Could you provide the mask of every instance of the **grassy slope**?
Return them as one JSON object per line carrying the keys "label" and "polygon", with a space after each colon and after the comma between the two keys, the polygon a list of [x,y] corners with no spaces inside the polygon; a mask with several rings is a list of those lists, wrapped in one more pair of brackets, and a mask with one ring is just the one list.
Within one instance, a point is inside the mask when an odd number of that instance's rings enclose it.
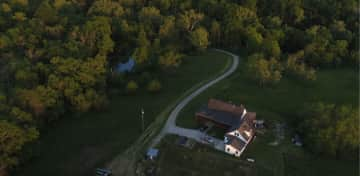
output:
{"label": "grassy slope", "polygon": [[[194,113],[201,104],[206,103],[209,97],[214,97],[233,102],[237,104],[243,103],[247,107],[248,111],[256,111],[259,119],[264,119],[271,122],[277,121],[290,120],[294,118],[294,114],[301,109],[306,102],[319,101],[342,104],[351,104],[358,107],[358,73],[353,70],[347,69],[328,70],[320,71],[316,82],[312,84],[306,84],[295,80],[284,78],[279,85],[271,88],[260,88],[247,79],[241,70],[241,65],[237,74],[208,90],[190,103],[179,116],[177,124],[184,127],[192,128],[196,128],[198,124],[194,120]],[[276,147],[272,147],[267,144],[275,139],[270,132],[266,136],[259,135],[257,139],[252,143],[244,153],[243,158],[248,156],[256,158],[257,165],[272,170],[274,175],[346,175],[353,176],[357,175],[358,169],[357,162],[350,162],[319,158],[311,155],[302,149],[296,148],[289,143],[290,139],[289,133],[283,143]],[[288,155],[283,155],[283,153],[289,153]],[[288,162],[284,162],[284,157]]]}
{"label": "grassy slope", "polygon": [[163,90],[158,94],[140,93],[134,96],[118,96],[114,97],[106,111],[102,112],[96,112],[84,114],[79,117],[69,117],[60,121],[46,132],[42,134],[39,144],[35,148],[38,156],[28,163],[17,175],[31,176],[32,175],[40,176],[45,175],[59,176],[70,175],[90,175],[94,173],[94,168],[100,166],[104,163],[123,151],[133,143],[141,133],[140,109],[143,107],[145,111],[145,121],[147,126],[153,121],[155,116],[182,93],[197,83],[214,75],[221,70],[230,60],[228,56],[218,52],[210,51],[200,56],[194,56],[186,58],[183,65],[174,73],[167,75],[162,78]]}
{"label": "grassy slope", "polygon": [[194,148],[190,149],[180,146],[176,144],[176,136],[166,136],[162,141],[159,147],[160,151],[160,155],[158,161],[159,171],[158,175],[163,176],[173,176],[194,175],[219,176],[223,175],[230,176],[240,175],[247,176],[251,176],[256,175],[257,170],[248,163],[228,156],[221,152],[215,151],[208,147],[204,146],[200,144],[196,144]]}

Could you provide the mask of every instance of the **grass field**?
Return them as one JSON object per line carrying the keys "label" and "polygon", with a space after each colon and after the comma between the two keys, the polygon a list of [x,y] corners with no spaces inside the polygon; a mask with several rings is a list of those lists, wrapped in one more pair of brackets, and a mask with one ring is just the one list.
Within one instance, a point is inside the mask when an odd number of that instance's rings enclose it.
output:
{"label": "grass field", "polygon": [[194,113],[202,104],[206,104],[208,99],[211,97],[218,98],[227,101],[231,101],[236,104],[244,104],[248,111],[256,111],[258,118],[273,119],[284,119],[291,120],[296,112],[297,112],[307,103],[317,101],[332,103],[358,105],[358,73],[350,69],[326,70],[317,72],[317,80],[313,83],[306,83],[292,79],[284,78],[281,81],[277,86],[261,88],[248,79],[241,70],[242,66],[241,65],[236,74],[209,89],[191,102],[190,102],[180,114],[178,119],[177,124],[184,127],[195,128],[197,124],[194,120]]}
{"label": "grass field", "polygon": [[214,51],[209,51],[200,56],[193,56],[185,58],[183,65],[175,72],[170,73],[161,78],[163,89],[159,94],[150,94],[143,91],[133,96],[128,96],[120,95],[113,97],[107,109],[102,112],[94,112],[83,114],[79,116],[70,116],[59,121],[42,133],[39,143],[33,147],[35,157],[14,175],[21,176],[56,176],[75,175],[79,176],[84,175],[93,175],[95,167],[99,167],[123,151],[133,143],[141,133],[140,109],[144,107],[145,113],[145,126],[149,125],[154,119],[154,117],[186,90],[202,80],[207,79],[215,75],[225,67],[230,60],[230,56]]}
{"label": "grass field", "polygon": [[177,136],[166,136],[162,141],[159,147],[160,153],[157,166],[158,166],[158,175],[161,176],[229,176],[241,175],[246,176],[253,176],[257,174],[263,170],[255,169],[254,165],[248,162],[239,160],[235,158],[229,157],[223,153],[219,152],[200,144],[196,144],[194,148],[190,149],[181,146],[175,145]]}
{"label": "grass field", "polygon": [[[185,108],[180,114],[177,120],[177,125],[189,128],[197,128],[199,124],[194,120],[194,112],[211,97],[218,98],[227,101],[231,101],[236,104],[244,104],[248,111],[256,111],[258,119],[265,119],[268,124],[273,124],[276,122],[286,122],[291,123],[298,111],[307,103],[317,101],[340,104],[351,104],[358,107],[358,84],[359,86],[358,74],[355,70],[347,69],[325,70],[319,71],[317,75],[317,81],[313,83],[305,83],[301,81],[287,78],[283,78],[279,85],[265,88],[261,88],[256,85],[246,77],[241,69],[241,65],[236,74],[209,89],[191,102]],[[318,157],[312,155],[301,148],[295,147],[290,143],[291,135],[291,127],[286,133],[285,139],[277,147],[267,145],[275,139],[271,129],[263,135],[258,135],[255,141],[249,145],[242,157],[243,158],[250,157],[256,159],[257,166],[267,169],[270,173],[262,173],[261,175],[295,176],[300,175],[314,176],[319,175],[338,176],[343,175],[354,176],[358,175],[358,161],[343,161]]]}

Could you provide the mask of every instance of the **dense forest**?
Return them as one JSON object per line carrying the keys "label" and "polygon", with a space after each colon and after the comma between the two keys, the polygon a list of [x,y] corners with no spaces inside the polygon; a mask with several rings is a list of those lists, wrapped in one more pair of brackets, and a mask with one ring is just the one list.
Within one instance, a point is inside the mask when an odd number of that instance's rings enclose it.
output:
{"label": "dense forest", "polygon": [[[151,74],[155,70],[166,74],[181,66],[183,56],[204,51],[208,47],[221,48],[244,52],[249,56],[246,67],[249,74],[261,87],[278,83],[284,75],[307,81],[316,81],[316,70],[325,68],[348,67],[357,67],[359,63],[359,2],[355,0],[275,0],[271,1],[261,0],[109,0],[1,0],[0,8],[0,170],[13,168],[21,162],[23,147],[38,139],[40,129],[45,128],[68,113],[80,113],[89,111],[100,110],[105,107],[109,101],[107,90],[115,85],[127,93],[134,93],[139,86],[145,86],[151,92],[161,89],[161,81]],[[130,57],[134,58],[136,63],[135,72],[128,74],[115,73],[112,68],[119,62],[124,62]],[[313,124],[309,122],[304,126]]]}

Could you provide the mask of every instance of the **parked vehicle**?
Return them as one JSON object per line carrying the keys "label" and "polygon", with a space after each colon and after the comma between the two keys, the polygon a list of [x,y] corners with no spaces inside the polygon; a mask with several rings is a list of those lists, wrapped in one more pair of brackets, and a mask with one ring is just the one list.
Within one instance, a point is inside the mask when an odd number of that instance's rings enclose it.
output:
{"label": "parked vehicle", "polygon": [[207,126],[203,126],[199,128],[200,133],[201,132],[205,132],[209,127]]}
{"label": "parked vehicle", "polygon": [[245,159],[249,162],[255,163],[254,162],[256,161],[252,158],[249,158]]}
{"label": "parked vehicle", "polygon": [[214,144],[214,140],[210,137],[206,136],[208,137],[204,137],[203,140],[208,143],[210,144]]}
{"label": "parked vehicle", "polygon": [[111,170],[99,168],[97,168],[96,171],[96,175],[99,176],[111,176],[112,174]]}

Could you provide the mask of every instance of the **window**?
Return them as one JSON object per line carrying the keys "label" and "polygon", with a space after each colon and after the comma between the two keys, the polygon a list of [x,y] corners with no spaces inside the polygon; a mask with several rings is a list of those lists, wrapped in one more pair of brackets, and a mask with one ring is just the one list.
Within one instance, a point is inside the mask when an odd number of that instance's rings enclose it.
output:
{"label": "window", "polygon": [[238,151],[235,152],[237,156],[238,152]]}
{"label": "window", "polygon": [[228,153],[230,150],[230,148],[227,148]]}

